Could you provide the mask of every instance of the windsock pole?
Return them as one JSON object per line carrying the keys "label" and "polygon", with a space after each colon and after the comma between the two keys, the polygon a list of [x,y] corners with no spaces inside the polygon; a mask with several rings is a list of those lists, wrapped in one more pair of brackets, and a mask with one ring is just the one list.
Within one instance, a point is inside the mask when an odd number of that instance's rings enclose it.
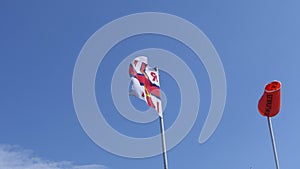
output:
{"label": "windsock pole", "polygon": [[274,136],[272,127],[271,118],[269,117],[267,117],[268,121],[268,124],[271,138],[273,149],[274,156],[276,167],[276,169],[280,169],[279,164],[277,152],[276,147]]}

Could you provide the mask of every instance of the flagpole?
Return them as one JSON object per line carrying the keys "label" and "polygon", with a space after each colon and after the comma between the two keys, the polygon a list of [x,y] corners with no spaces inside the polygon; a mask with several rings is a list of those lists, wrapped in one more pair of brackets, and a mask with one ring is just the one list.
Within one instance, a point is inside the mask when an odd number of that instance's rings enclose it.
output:
{"label": "flagpole", "polygon": [[163,153],[164,165],[164,169],[168,169],[167,155],[166,146],[165,138],[164,125],[163,117],[162,116],[158,116],[160,117],[160,127],[161,131],[162,145]]}
{"label": "flagpole", "polygon": [[269,117],[267,117],[268,121],[268,124],[271,137],[273,149],[274,156],[275,160],[276,168],[279,169],[280,169],[279,166],[278,158],[276,148],[274,136],[272,127],[271,118]]}

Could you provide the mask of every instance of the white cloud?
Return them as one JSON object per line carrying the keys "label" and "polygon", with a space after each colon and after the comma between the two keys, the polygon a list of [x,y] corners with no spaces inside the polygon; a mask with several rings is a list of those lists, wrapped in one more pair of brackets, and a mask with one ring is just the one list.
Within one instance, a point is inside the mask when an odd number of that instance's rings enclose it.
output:
{"label": "white cloud", "polygon": [[108,168],[102,165],[95,164],[85,165],[76,165],[71,162],[66,161],[58,162],[53,162],[42,159],[38,157],[33,156],[33,153],[30,151],[21,149],[20,147],[8,145],[0,145],[0,168],[3,169],[108,169]]}

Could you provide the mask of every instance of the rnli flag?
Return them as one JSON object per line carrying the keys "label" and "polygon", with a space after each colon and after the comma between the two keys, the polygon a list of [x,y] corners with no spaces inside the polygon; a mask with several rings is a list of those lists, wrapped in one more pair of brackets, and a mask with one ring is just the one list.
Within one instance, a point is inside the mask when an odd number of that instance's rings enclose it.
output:
{"label": "rnli flag", "polygon": [[143,56],[139,56],[133,60],[129,66],[129,74],[131,79],[132,85],[131,92],[130,90],[130,95],[136,96],[137,97],[143,100],[147,103],[149,107],[154,108],[157,112],[159,116],[162,116],[162,109],[160,93],[160,91],[159,72],[157,68],[153,68],[148,65],[148,61],[147,57]]}

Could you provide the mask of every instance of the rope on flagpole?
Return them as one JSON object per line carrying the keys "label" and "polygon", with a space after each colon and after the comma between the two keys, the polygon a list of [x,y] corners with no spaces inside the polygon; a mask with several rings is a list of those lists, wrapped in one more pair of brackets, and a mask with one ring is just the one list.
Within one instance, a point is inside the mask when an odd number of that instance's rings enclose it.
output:
{"label": "rope on flagpole", "polygon": [[160,127],[161,131],[162,145],[163,153],[164,165],[164,169],[168,169],[167,155],[166,144],[165,139],[164,124],[163,118],[162,116],[158,116],[160,117]]}
{"label": "rope on flagpole", "polygon": [[275,160],[276,168],[279,169],[280,169],[279,166],[278,158],[276,148],[274,136],[272,127],[271,118],[269,117],[267,117],[268,121],[268,124],[271,137],[273,149],[274,156]]}

